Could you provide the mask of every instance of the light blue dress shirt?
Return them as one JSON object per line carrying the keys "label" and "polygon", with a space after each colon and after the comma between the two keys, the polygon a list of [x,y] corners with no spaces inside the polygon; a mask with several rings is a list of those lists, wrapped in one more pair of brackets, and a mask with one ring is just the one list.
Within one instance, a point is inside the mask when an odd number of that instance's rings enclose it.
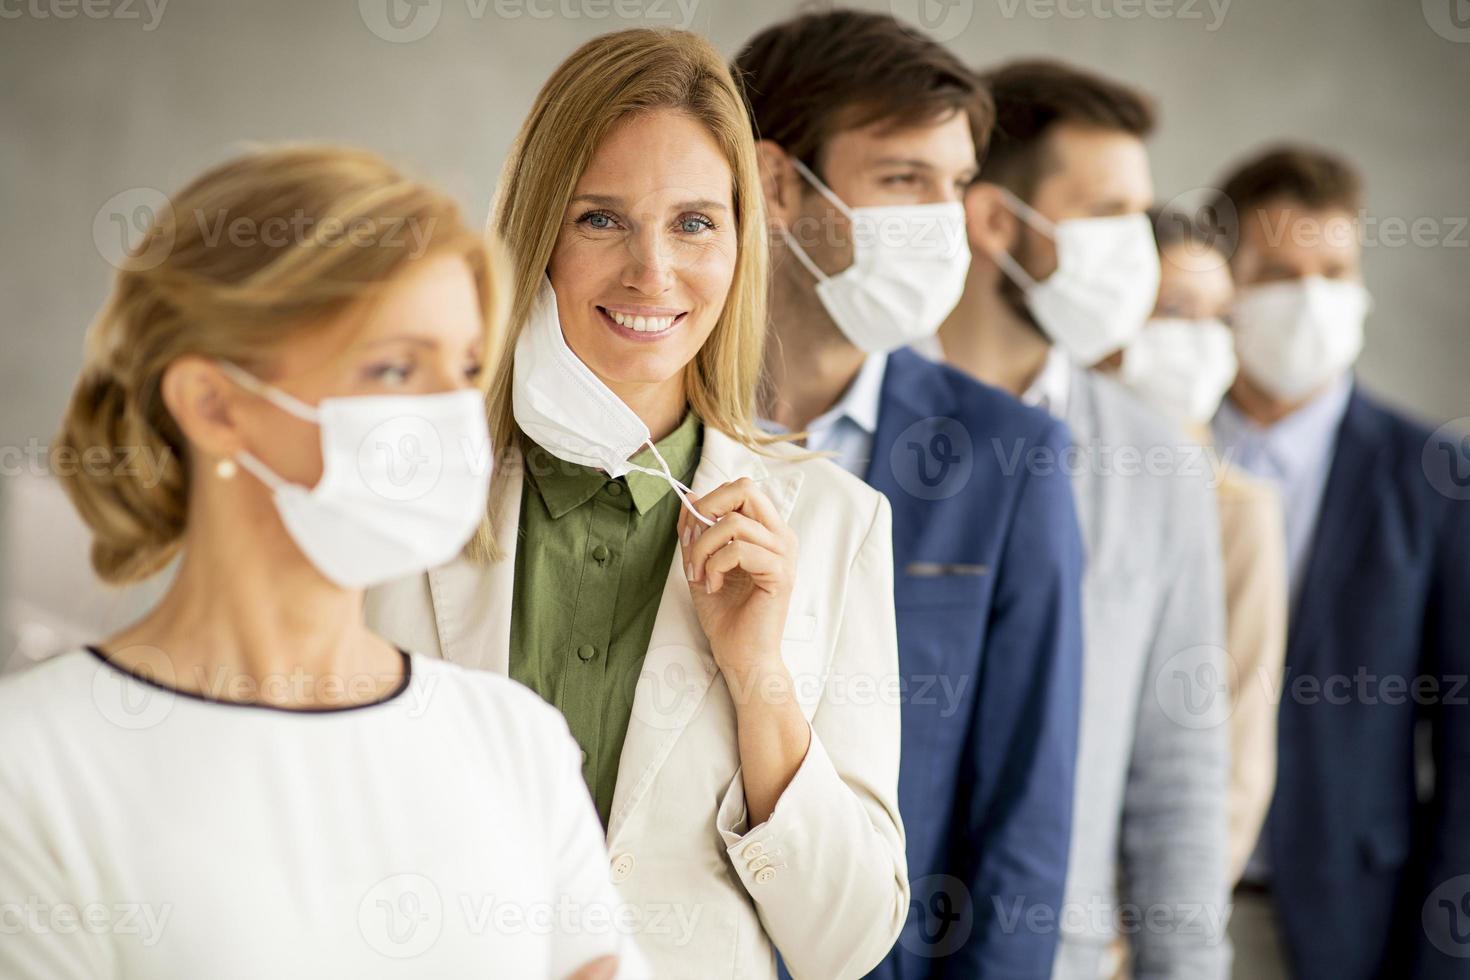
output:
{"label": "light blue dress shirt", "polygon": [[[866,357],[858,373],[838,401],[806,427],[807,437],[806,448],[813,451],[834,453],[832,461],[860,479],[866,479],[878,422],[883,381],[888,357],[887,353],[874,353]],[[782,432],[781,427],[769,421],[762,421],[762,427],[771,432]]]}
{"label": "light blue dress shirt", "polygon": [[[1353,378],[1348,372],[1308,403],[1271,426],[1261,426],[1248,419],[1228,398],[1222,404],[1212,424],[1216,447],[1226,459],[1251,474],[1267,480],[1279,491],[1284,511],[1291,609],[1295,609],[1305,573],[1335,450],[1337,435],[1352,389]],[[1243,873],[1243,879],[1258,882],[1269,881],[1270,871],[1264,829]]]}

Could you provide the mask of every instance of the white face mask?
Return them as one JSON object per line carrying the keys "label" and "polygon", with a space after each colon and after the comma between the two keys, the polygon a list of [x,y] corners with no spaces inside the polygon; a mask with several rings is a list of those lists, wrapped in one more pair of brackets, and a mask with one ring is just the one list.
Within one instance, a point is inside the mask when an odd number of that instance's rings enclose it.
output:
{"label": "white face mask", "polygon": [[1311,277],[1299,280],[1276,282],[1241,289],[1230,312],[1236,350],[1243,370],[1267,392],[1281,399],[1296,399],[1319,388],[1352,366],[1364,344],[1364,321],[1372,300],[1361,283]]}
{"label": "white face mask", "polygon": [[[516,344],[513,385],[513,413],[518,426],[535,443],[558,458],[574,464],[597,468],[616,478],[634,470],[656,476],[668,482],[690,514],[708,526],[715,523],[698,512],[688,500],[693,492],[673,475],[655,446],[645,423],[581,361],[564,340],[554,291],[549,280],[543,278],[538,294]],[[652,469],[631,463],[630,458],[647,445],[663,469]]]}
{"label": "white face mask", "polygon": [[233,380],[293,415],[319,426],[323,471],[316,487],[308,488],[285,481],[247,450],[237,454],[236,461],[271,489],[284,526],[301,551],[324,576],[345,589],[364,588],[423,571],[455,558],[483,520],[492,465],[484,396],[470,389],[427,395],[386,395],[325,398],[315,408],[260,380],[233,363],[218,363]]}
{"label": "white face mask", "polygon": [[1139,214],[1066,220],[1053,223],[1008,190],[1001,188],[1009,209],[1034,229],[1054,240],[1057,256],[1057,269],[1041,283],[1033,279],[1008,252],[996,256],[997,265],[1025,292],[1026,305],[1048,337],[1080,364],[1091,367],[1128,344],[1144,324],[1156,300],[1161,269],[1149,217]]}
{"label": "white face mask", "polygon": [[1119,377],[1121,381],[1161,414],[1181,422],[1199,424],[1207,422],[1214,414],[1235,376],[1237,365],[1232,336],[1228,327],[1219,320],[1152,319],[1124,351]]}
{"label": "white face mask", "polygon": [[853,344],[866,352],[883,352],[905,346],[933,335],[961,298],[970,260],[963,205],[958,202],[894,206],[849,208],[799,160],[792,158],[793,167],[850,221],[854,253],[851,267],[831,277],[821,271],[785,228],[780,231],[792,252],[817,281],[816,294],[836,325]]}

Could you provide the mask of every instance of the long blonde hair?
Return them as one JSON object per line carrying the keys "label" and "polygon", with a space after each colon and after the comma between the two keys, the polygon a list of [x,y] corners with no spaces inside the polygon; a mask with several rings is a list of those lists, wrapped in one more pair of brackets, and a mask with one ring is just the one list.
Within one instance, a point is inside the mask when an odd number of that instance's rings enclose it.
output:
{"label": "long blonde hair", "polygon": [[[153,220],[118,272],[113,292],[87,334],[84,365],[52,451],[52,464],[73,504],[92,531],[91,564],[102,579],[114,583],[138,582],[164,567],[178,551],[186,531],[191,465],[185,438],[164,404],[160,389],[167,365],[186,354],[257,364],[294,333],[319,327],[372,296],[417,259],[446,252],[463,256],[475,277],[484,322],[486,358],[494,356],[504,314],[504,272],[494,246],[467,226],[450,197],[405,177],[372,153],[327,146],[296,146],[255,151],[218,165],[188,185]],[[253,229],[248,240],[220,232],[223,226]],[[139,473],[136,461],[152,459],[153,473]]]}
{"label": "long blonde hair", "polygon": [[[511,247],[514,292],[507,336],[490,388],[489,417],[492,439],[499,452],[525,448],[525,438],[514,421],[512,406],[514,346],[544,277],[568,203],[595,150],[611,128],[627,115],[666,108],[685,112],[705,125],[721,148],[732,170],[738,254],[732,282],[722,313],[706,342],[684,370],[684,386],[689,403],[705,424],[754,449],[773,441],[756,426],[755,414],[766,327],[768,268],[767,230],[754,139],[744,99],[720,54],[708,41],[690,32],[641,28],[605,34],[587,42],[558,67],[540,91],[505,164],[497,190],[490,227]],[[492,535],[493,517],[489,514],[469,552],[480,559],[500,557]],[[490,510],[497,508],[506,482],[500,480]]]}

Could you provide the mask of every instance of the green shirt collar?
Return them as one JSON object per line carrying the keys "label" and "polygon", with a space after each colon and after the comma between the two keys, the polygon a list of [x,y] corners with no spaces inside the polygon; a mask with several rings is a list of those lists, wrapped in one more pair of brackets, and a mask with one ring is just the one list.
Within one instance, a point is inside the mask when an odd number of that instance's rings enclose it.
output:
{"label": "green shirt collar", "polygon": [[[553,519],[557,519],[589,500],[612,479],[601,470],[560,460],[534,444],[526,454],[527,470]],[[688,411],[678,427],[655,444],[675,478],[687,485],[693,477],[699,458],[702,440],[702,424],[694,411]],[[632,470],[622,478],[640,515],[644,514],[673,489],[664,478]],[[657,470],[661,469],[652,451],[646,447],[631,458],[631,463]]]}

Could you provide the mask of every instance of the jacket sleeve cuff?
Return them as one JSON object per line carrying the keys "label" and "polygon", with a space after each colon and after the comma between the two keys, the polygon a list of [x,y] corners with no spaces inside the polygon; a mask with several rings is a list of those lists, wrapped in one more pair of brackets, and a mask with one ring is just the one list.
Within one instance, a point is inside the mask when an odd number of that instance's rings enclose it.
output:
{"label": "jacket sleeve cuff", "polygon": [[738,768],[719,805],[716,824],[732,864],[747,889],[754,895],[789,871],[787,847],[799,836],[796,832],[804,812],[813,812],[822,805],[822,800],[830,800],[830,788],[824,785],[823,773],[833,776],[831,763],[815,731],[811,731],[807,753],[766,821],[751,829],[743,791],[743,769]]}

